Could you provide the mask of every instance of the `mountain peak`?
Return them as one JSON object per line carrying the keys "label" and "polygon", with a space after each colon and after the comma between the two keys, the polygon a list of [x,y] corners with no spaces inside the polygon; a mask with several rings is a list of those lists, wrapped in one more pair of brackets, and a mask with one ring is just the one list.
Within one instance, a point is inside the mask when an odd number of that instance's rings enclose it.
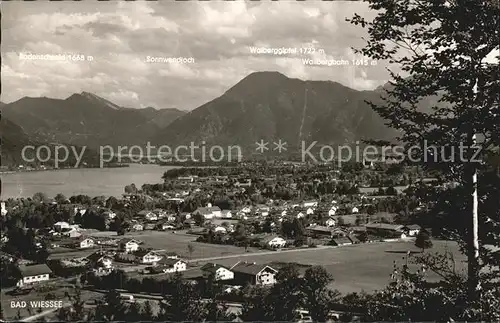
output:
{"label": "mountain peak", "polygon": [[84,91],[79,94],[74,94],[67,98],[66,100],[82,99],[82,98],[95,104],[97,104],[105,106],[114,110],[119,110],[120,106],[117,105],[95,94],[88,92]]}
{"label": "mountain peak", "polygon": [[90,92],[83,91],[79,94],[82,96],[89,98],[100,98],[100,97]]}
{"label": "mountain peak", "polygon": [[244,96],[244,93],[249,94],[255,93],[265,89],[269,90],[274,87],[279,86],[291,79],[279,72],[275,71],[257,71],[259,72],[254,72],[248,75],[227,91],[226,94],[231,95]]}
{"label": "mountain peak", "polygon": [[255,77],[275,77],[280,78],[287,79],[289,78],[285,75],[277,71],[256,71],[258,72],[253,72],[249,74],[246,78]]}

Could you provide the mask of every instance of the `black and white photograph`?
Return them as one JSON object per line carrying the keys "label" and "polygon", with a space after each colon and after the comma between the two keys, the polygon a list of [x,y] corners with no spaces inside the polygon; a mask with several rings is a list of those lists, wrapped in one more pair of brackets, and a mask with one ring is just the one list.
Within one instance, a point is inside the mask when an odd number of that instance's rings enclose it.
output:
{"label": "black and white photograph", "polygon": [[500,4],[499,0],[364,0],[360,1],[274,0],[40,1],[1,1],[0,192],[0,322],[404,322],[491,322],[500,320]]}

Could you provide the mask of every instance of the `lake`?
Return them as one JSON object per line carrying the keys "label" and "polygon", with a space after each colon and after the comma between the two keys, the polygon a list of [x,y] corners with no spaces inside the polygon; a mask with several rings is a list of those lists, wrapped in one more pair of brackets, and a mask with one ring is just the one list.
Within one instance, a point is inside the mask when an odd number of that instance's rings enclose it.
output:
{"label": "lake", "polygon": [[170,169],[177,168],[173,166],[162,166],[150,164],[130,164],[130,167],[114,168],[70,169],[47,171],[24,172],[5,174],[1,174],[2,183],[1,188],[1,199],[21,197],[31,197],[38,192],[43,192],[49,197],[55,197],[56,194],[61,193],[68,197],[80,194],[88,195],[92,197],[102,195],[120,197],[124,192],[124,186],[134,183],[139,188],[146,183],[151,184],[164,182],[161,178],[164,172]]}

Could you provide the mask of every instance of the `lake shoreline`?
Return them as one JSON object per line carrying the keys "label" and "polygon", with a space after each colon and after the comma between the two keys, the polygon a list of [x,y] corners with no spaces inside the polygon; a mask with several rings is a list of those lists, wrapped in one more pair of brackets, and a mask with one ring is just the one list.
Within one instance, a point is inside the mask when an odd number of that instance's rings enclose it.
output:
{"label": "lake shoreline", "polygon": [[101,167],[95,166],[97,167],[75,167],[61,168],[39,169],[28,169],[22,170],[20,169],[12,171],[11,170],[7,171],[0,171],[0,175],[7,174],[28,173],[37,172],[58,171],[69,170],[88,169],[92,169],[101,168],[106,169],[119,168],[123,168],[130,167],[130,165],[128,164],[122,164],[124,165],[109,166]]}
{"label": "lake shoreline", "polygon": [[163,183],[162,176],[167,171],[178,167],[161,166],[153,164],[130,164],[129,167],[101,168],[76,168],[26,171],[0,174],[2,178],[2,184],[1,199],[28,197],[32,197],[36,192],[41,192],[52,198],[59,193],[69,196],[82,194],[93,197],[102,195],[109,196],[121,197],[124,192],[124,187],[133,183],[139,188],[144,184],[150,184]]}

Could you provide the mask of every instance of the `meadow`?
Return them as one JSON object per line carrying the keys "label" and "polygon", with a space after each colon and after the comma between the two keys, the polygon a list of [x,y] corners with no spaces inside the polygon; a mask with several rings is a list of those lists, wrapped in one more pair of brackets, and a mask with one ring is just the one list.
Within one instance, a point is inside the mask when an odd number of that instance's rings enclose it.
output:
{"label": "meadow", "polygon": [[[398,241],[394,242],[385,242],[328,248],[322,248],[315,250],[306,249],[301,251],[291,252],[281,252],[277,251],[271,254],[247,254],[243,257],[222,259],[213,261],[230,267],[239,261],[255,262],[260,264],[274,262],[293,262],[306,265],[317,265],[322,266],[333,276],[334,280],[330,287],[343,293],[379,290],[388,285],[393,270],[394,262],[400,266],[406,263],[405,259],[407,251],[418,254],[422,251],[413,245],[413,241]],[[459,251],[458,246],[455,242],[435,240],[433,248],[425,251],[430,253],[448,251],[453,253],[456,261],[457,269],[465,272],[466,266],[465,258]],[[417,265],[413,265],[410,257],[409,265],[410,269],[417,269]],[[429,274],[429,279],[437,279],[436,275]]]}
{"label": "meadow", "polygon": [[[176,253],[186,259],[191,258],[186,247],[190,243],[194,247],[191,259],[195,264],[202,265],[207,262],[215,262],[229,267],[240,261],[255,262],[260,264],[274,262],[297,263],[307,265],[321,265],[336,279],[330,286],[344,293],[365,291],[369,292],[383,288],[389,283],[393,269],[394,263],[400,266],[404,264],[407,251],[418,254],[422,251],[415,247],[413,240],[407,241],[380,242],[338,247],[322,247],[283,251],[267,251],[251,248],[246,253],[244,248],[227,245],[218,245],[194,242],[196,236],[180,233],[149,231],[140,232],[127,234],[125,237],[135,238],[144,242],[144,246]],[[434,248],[424,251],[433,253],[448,251],[454,253],[457,269],[465,272],[466,268],[465,256],[460,253],[457,243],[451,241],[433,240]],[[409,268],[417,269],[409,260]],[[429,278],[436,278],[431,273]]]}

